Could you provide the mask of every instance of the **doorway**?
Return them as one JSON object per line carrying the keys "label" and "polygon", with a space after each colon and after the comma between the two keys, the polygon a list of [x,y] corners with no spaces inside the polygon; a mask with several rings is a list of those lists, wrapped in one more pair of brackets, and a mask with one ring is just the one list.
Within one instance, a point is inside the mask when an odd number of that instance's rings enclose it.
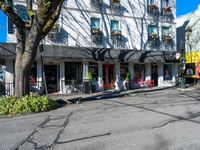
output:
{"label": "doorway", "polygon": [[113,64],[104,64],[103,67],[103,81],[104,85],[103,83],[104,89],[111,89],[115,88],[115,65]]}
{"label": "doorway", "polygon": [[151,79],[155,81],[154,82],[155,86],[158,86],[158,65],[156,64],[151,64]]}
{"label": "doorway", "polygon": [[58,72],[59,74],[58,70],[58,66],[56,65],[44,65],[44,69],[46,81],[47,89],[48,93],[53,93],[58,92],[58,76],[59,78]]}

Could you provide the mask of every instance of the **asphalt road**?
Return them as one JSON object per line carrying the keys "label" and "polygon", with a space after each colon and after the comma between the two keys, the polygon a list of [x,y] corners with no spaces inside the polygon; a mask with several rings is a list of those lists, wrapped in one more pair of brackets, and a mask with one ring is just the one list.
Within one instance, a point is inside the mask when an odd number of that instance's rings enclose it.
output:
{"label": "asphalt road", "polygon": [[10,118],[0,118],[0,150],[7,150],[11,149],[28,150],[50,149],[61,150],[200,150],[200,90],[190,89],[182,91],[175,89],[169,89],[167,90],[154,92],[135,94],[119,98],[113,98],[96,101],[91,101],[80,104],[76,104],[68,105],[62,108],[49,112],[41,113]]}

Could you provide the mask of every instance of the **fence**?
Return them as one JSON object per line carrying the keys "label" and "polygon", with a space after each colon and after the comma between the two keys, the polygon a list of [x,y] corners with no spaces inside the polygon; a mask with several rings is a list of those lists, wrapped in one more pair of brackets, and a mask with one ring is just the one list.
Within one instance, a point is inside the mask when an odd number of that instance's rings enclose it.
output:
{"label": "fence", "polygon": [[13,95],[14,89],[14,84],[12,83],[0,83],[0,96],[9,96]]}

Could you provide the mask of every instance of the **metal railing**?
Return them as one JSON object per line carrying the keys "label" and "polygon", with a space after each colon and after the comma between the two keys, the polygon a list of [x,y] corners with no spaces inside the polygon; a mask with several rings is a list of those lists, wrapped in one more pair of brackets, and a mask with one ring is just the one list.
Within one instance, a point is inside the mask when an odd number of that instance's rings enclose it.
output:
{"label": "metal railing", "polygon": [[0,86],[0,96],[9,96],[13,95],[14,91],[14,84],[12,83],[2,83],[1,81]]}

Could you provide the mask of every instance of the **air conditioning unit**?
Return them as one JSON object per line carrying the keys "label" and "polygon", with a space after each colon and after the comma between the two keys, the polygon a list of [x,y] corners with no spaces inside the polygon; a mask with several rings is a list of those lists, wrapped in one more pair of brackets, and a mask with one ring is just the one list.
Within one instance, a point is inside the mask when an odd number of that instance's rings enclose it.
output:
{"label": "air conditioning unit", "polygon": [[58,37],[58,33],[56,32],[51,32],[48,34],[48,38],[52,40],[56,40]]}

